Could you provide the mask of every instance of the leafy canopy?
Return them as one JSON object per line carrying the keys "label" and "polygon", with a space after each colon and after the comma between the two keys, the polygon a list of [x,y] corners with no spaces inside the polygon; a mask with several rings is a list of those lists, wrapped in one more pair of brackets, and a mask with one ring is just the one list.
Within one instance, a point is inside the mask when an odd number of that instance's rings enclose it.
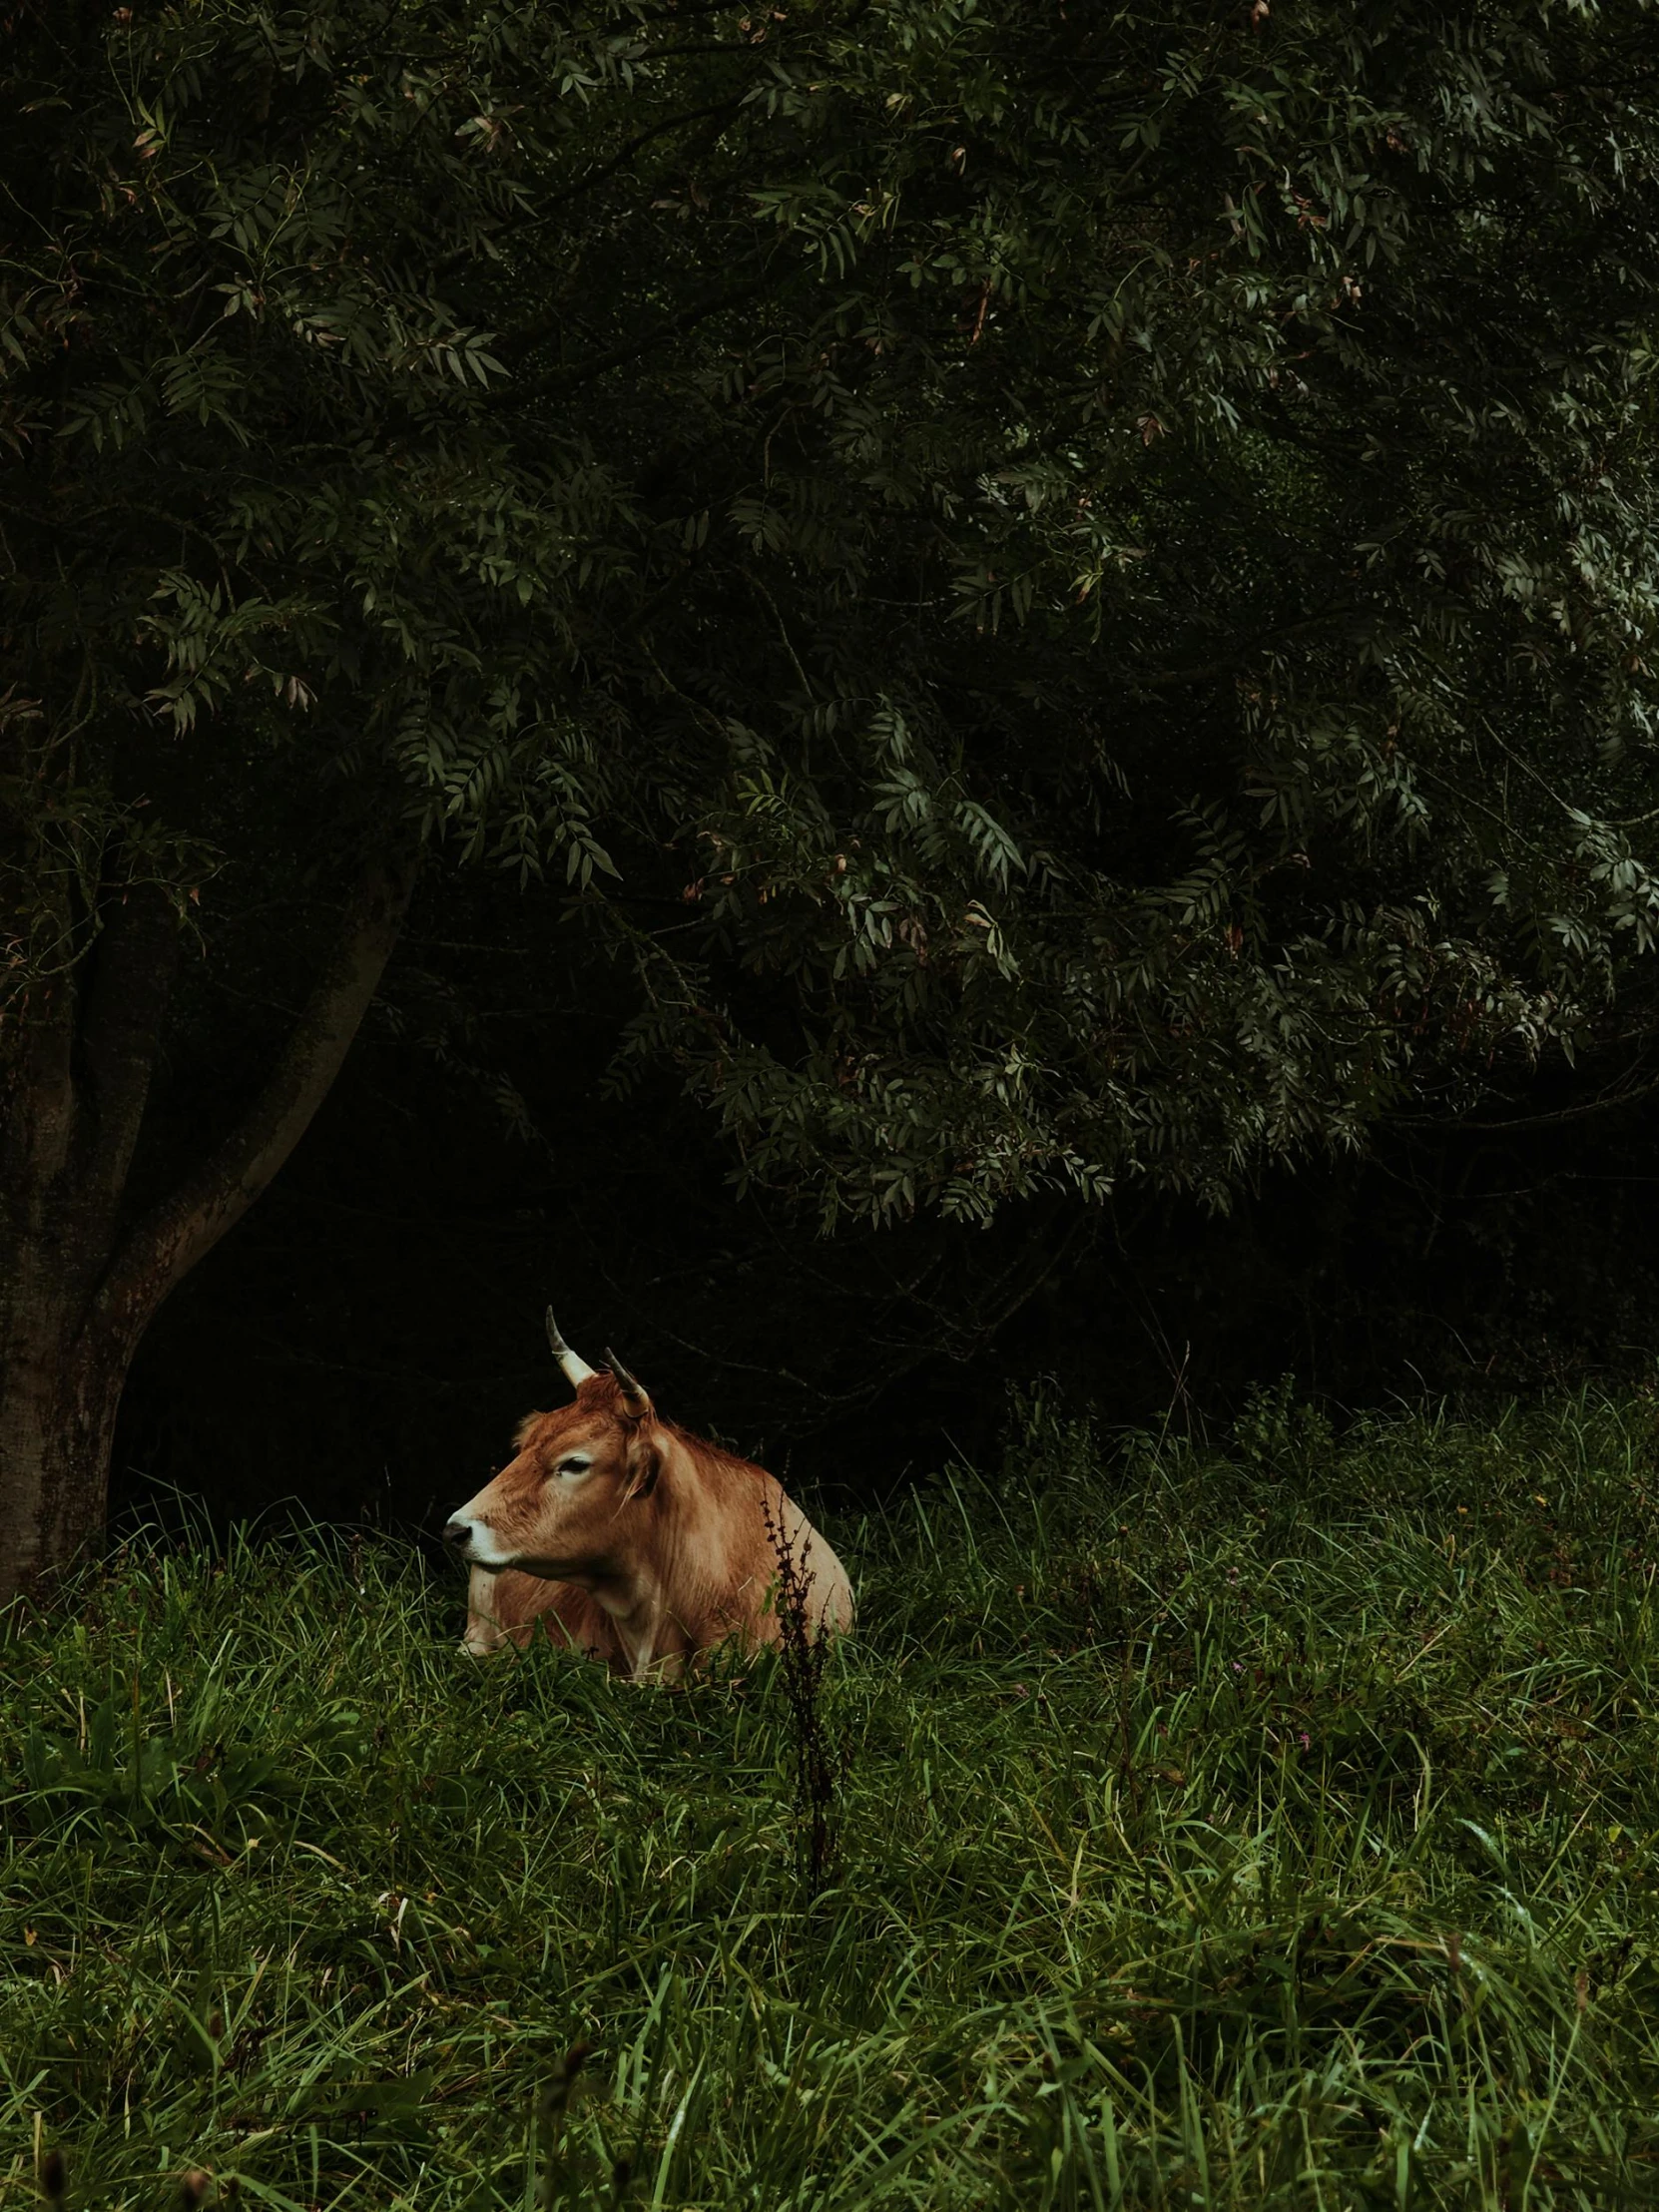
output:
{"label": "leafy canopy", "polygon": [[1224,1194],[1262,1158],[1346,1144],[1407,1093],[1454,1108],[1505,1069],[1585,1038],[1659,921],[1650,815],[1654,600],[1655,20],[1643,3],[1033,7],[1025,0],[808,0],[757,9],[669,0],[321,0],[23,10],[6,70],[26,120],[4,151],[5,898],[17,995],[81,955],[110,887],[142,877],[231,904],[298,821],[343,849],[412,822],[430,844],[563,898],[638,981],[631,1053],[675,1062],[734,1138],[748,1179],[876,1216],[930,1202],[972,1217],[1043,1185],[1100,1195],[1133,1176]]}

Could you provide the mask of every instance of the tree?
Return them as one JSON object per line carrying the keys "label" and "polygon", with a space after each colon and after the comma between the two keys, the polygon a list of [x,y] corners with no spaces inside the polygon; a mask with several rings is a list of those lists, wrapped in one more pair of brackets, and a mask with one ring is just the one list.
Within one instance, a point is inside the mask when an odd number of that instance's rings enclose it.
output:
{"label": "tree", "polygon": [[[759,619],[788,649],[718,678],[733,751],[703,886],[726,965],[694,969],[642,1037],[677,1050],[745,1153],[745,1173],[867,1210],[934,1199],[968,1214],[1052,1181],[1092,1194],[1139,1175],[1194,1185],[1218,1202],[1261,1157],[1352,1144],[1402,1099],[1453,1111],[1503,1068],[1587,1037],[1623,955],[1651,947],[1653,112],[1654,32],[1641,8],[1404,9],[1366,25],[1342,9],[1067,12],[933,8],[862,17],[779,79],[820,132],[800,177],[757,198],[822,275],[806,344],[758,346],[708,412],[767,411],[738,497],[687,481],[685,508],[721,512],[771,556]],[[718,636],[733,573],[705,559],[685,592]]]}
{"label": "tree", "polygon": [[[422,85],[418,10],[403,57],[368,76],[354,66],[379,10],[269,20],[251,8],[107,11],[30,9],[13,25],[12,88],[27,122],[7,143],[7,359],[5,879],[9,943],[0,1238],[0,1572],[11,1586],[67,1559],[101,1519],[114,1411],[131,1352],[162,1298],[258,1195],[307,1125],[374,991],[408,898],[418,850],[484,745],[534,747],[541,774],[558,778],[559,739],[533,735],[536,701],[568,647],[555,580],[584,524],[582,492],[522,464],[481,404],[497,364],[434,287],[432,261],[461,258],[515,203],[515,187],[453,123],[476,83]],[[139,1144],[181,942],[205,939],[294,861],[346,887],[306,1004],[239,1127],[202,1134],[195,1159],[147,1165]],[[465,46],[465,9],[429,18],[437,77]],[[553,834],[589,870],[595,856],[574,787]]]}
{"label": "tree", "polygon": [[[0,1575],[13,1587],[64,1561],[100,1520],[112,1414],[131,1348],[168,1289],[258,1194],[302,1132],[379,981],[420,856],[509,867],[632,977],[635,1057],[673,1060],[731,1133],[744,1182],[878,1219],[925,1203],[981,1218],[1011,1194],[1159,1179],[1224,1197],[1263,1158],[1350,1144],[1403,1096],[1454,1107],[1509,1063],[1583,1039],[1659,912],[1648,862],[1653,601],[1654,34],[1639,2],[1414,8],[1032,8],[1023,0],[826,0],[762,11],[676,0],[330,0],[55,8],[13,0],[4,178],[5,891],[10,964],[0,1048]],[[280,955],[314,985],[244,1124],[178,1148],[145,1113],[154,1067],[200,988],[254,956],[261,896],[299,867],[332,928]]]}

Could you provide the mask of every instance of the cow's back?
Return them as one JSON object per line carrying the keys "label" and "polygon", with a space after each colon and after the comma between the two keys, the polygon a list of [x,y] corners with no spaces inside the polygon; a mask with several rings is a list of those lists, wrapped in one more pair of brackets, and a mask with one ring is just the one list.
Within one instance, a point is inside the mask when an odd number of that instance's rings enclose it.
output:
{"label": "cow's back", "polygon": [[767,1592],[764,1609],[753,1630],[759,1641],[776,1645],[782,1634],[781,1611],[787,1600],[779,1539],[781,1533],[791,1573],[802,1600],[809,1632],[847,1633],[853,1625],[853,1601],[849,1576],[834,1550],[773,1476],[755,1470],[770,1487],[766,1511],[761,1518],[767,1541],[756,1553],[757,1579]]}

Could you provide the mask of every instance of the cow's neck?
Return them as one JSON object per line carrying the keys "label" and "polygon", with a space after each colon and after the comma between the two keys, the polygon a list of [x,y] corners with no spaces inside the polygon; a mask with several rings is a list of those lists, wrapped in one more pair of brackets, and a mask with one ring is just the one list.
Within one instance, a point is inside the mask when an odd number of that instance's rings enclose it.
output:
{"label": "cow's neck", "polygon": [[613,1623],[634,1680],[644,1680],[665,1663],[677,1663],[685,1657],[684,1637],[679,1635],[670,1593],[678,1560],[679,1538],[675,1501],[684,1497],[687,1470],[674,1463],[687,1457],[677,1439],[663,1437],[662,1493],[652,1525],[652,1542],[628,1569],[592,1584],[593,1595]]}
{"label": "cow's neck", "polygon": [[639,1681],[647,1679],[661,1659],[659,1644],[666,1609],[659,1598],[643,1600],[627,1613],[616,1611],[607,1605],[633,1679]]}

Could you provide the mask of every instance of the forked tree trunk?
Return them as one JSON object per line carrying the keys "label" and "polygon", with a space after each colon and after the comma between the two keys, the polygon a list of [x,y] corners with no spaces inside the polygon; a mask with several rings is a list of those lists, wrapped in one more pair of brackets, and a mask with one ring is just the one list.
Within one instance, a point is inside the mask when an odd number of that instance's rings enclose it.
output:
{"label": "forked tree trunk", "polygon": [[136,890],[115,907],[89,956],[0,1037],[0,1600],[39,1588],[102,1532],[114,1428],[127,1371],[145,1329],[171,1290],[253,1203],[287,1157],[326,1094],[378,984],[408,903],[412,866],[367,868],[311,996],[251,1111],[162,1204],[135,1218],[126,1202],[128,1175],[140,1130],[176,956],[177,924],[161,894]]}

